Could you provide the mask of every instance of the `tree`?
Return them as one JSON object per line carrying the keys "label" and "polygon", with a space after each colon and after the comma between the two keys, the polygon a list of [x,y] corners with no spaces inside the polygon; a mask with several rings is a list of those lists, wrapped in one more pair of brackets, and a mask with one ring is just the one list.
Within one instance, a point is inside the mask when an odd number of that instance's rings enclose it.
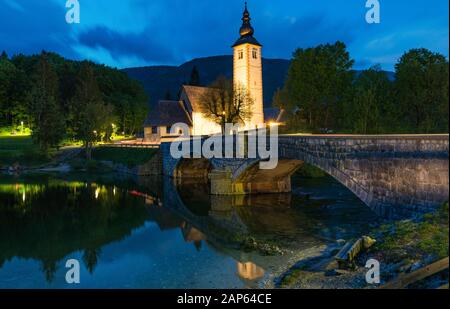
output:
{"label": "tree", "polygon": [[196,66],[194,65],[192,70],[191,73],[189,84],[189,85],[194,86],[200,86],[200,75],[198,70]]}
{"label": "tree", "polygon": [[104,102],[102,98],[102,94],[99,89],[92,65],[88,62],[83,62],[79,71],[77,81],[77,85],[74,96],[71,101],[71,112],[72,116],[71,123],[76,139],[81,140],[85,148],[86,157],[90,160],[93,145],[99,140],[106,127],[111,126],[111,122],[112,107]]}
{"label": "tree", "polygon": [[282,109],[287,109],[288,105],[288,100],[287,96],[286,91],[283,87],[283,89],[278,88],[274,94],[272,100],[272,105],[277,108]]}
{"label": "tree", "polygon": [[300,117],[305,119],[308,127],[314,130],[333,127],[340,120],[335,117],[341,106],[344,94],[351,85],[352,77],[353,74],[351,70],[354,61],[350,59],[349,53],[347,52],[345,44],[341,42],[337,42],[333,44],[320,45],[314,48],[301,49],[297,49],[294,53],[288,73],[284,89],[288,99],[287,106],[290,110],[298,109],[300,112]]}
{"label": "tree", "polygon": [[38,144],[40,148],[44,153],[48,153],[49,148],[58,146],[65,134],[65,118],[59,107],[57,99],[58,91],[58,79],[56,73],[53,68],[48,62],[45,55],[41,55],[40,59],[36,68],[35,83],[31,92],[30,108],[32,117],[32,130],[33,138]]}
{"label": "tree", "polygon": [[164,100],[170,101],[171,100],[172,100],[171,94],[169,90],[166,90],[165,97],[164,95]]}
{"label": "tree", "polygon": [[15,75],[16,69],[14,65],[7,57],[2,55],[0,58],[0,115],[3,120],[4,124],[11,124],[11,106],[9,100],[9,96],[10,88],[12,84],[12,79]]}
{"label": "tree", "polygon": [[448,62],[444,56],[422,48],[423,49],[412,49],[404,54],[396,65],[396,80],[395,84],[398,106],[397,116],[402,125],[411,132],[418,133],[437,133],[448,132],[449,128],[448,124],[449,80],[449,66]]}
{"label": "tree", "polygon": [[366,134],[372,134],[383,133],[391,125],[392,115],[392,84],[389,80],[385,72],[381,70],[380,66],[374,66],[369,69],[363,71],[357,76],[352,88],[350,95],[351,97],[344,101],[344,107],[342,115],[342,127],[349,130],[351,133]]}
{"label": "tree", "polygon": [[230,123],[234,124],[243,123],[251,118],[253,101],[248,91],[244,87],[240,86],[233,87],[233,82],[223,77],[219,77],[211,86],[207,88],[200,98],[200,108],[202,113],[206,118],[211,120],[220,125],[224,134],[225,130],[225,124]]}

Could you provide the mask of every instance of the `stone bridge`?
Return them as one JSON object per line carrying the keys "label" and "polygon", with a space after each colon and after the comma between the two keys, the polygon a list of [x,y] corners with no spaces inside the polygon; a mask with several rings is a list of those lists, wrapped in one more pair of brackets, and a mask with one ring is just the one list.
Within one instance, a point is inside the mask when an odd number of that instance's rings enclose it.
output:
{"label": "stone bridge", "polygon": [[219,195],[287,192],[291,190],[290,177],[304,162],[323,170],[345,186],[374,211],[381,215],[392,216],[428,212],[449,199],[449,135],[280,135],[278,141],[279,164],[274,170],[264,170],[259,168],[260,158],[204,159],[198,154],[190,158],[174,159],[170,154],[170,143],[161,144],[163,163],[163,174],[178,179],[183,178],[208,177],[211,185],[211,194]]}

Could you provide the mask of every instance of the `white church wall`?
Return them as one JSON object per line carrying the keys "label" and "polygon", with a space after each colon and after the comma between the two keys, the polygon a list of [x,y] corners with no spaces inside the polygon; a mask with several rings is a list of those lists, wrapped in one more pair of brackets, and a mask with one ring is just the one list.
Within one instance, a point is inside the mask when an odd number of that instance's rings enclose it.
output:
{"label": "white church wall", "polygon": [[216,123],[204,117],[202,113],[198,112],[193,112],[192,115],[193,124],[192,135],[196,136],[201,135],[209,135],[214,134],[221,133],[221,126]]}

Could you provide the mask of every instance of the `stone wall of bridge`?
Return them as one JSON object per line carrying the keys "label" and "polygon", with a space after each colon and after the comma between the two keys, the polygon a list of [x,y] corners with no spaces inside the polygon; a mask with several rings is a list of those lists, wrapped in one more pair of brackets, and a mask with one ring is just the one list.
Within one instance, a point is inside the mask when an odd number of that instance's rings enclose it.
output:
{"label": "stone wall of bridge", "polygon": [[[209,177],[215,183],[211,185],[213,194],[239,194],[279,192],[290,192],[290,175],[304,162],[317,167],[329,174],[349,189],[376,213],[387,216],[402,216],[414,213],[423,213],[434,209],[449,199],[449,135],[388,135],[384,136],[326,135],[281,135],[278,141],[280,165],[278,171],[269,172],[255,168],[258,159],[210,159]],[[189,159],[173,159],[170,154],[170,144],[161,144],[161,150],[164,176],[181,177],[183,173],[177,172],[180,161]]]}
{"label": "stone wall of bridge", "polygon": [[417,135],[415,136],[300,136],[281,136],[279,140],[279,147],[280,157],[298,159],[322,169],[347,187],[367,205],[377,213],[388,216],[401,216],[413,213],[423,213],[434,209],[449,199],[449,162],[448,154],[449,148],[448,135],[435,135],[425,136]]}

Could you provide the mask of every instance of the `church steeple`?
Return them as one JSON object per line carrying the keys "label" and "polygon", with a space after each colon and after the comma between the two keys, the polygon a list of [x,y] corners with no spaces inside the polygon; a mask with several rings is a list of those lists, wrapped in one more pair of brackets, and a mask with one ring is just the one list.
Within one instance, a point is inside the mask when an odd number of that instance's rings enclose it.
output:
{"label": "church steeple", "polygon": [[242,19],[243,23],[240,29],[240,33],[241,37],[244,36],[248,36],[246,35],[252,36],[254,32],[254,30],[252,26],[251,27],[250,19],[251,21],[250,15],[247,8],[247,2],[245,2],[245,9],[243,13],[243,17]]}
{"label": "church steeple", "polygon": [[262,62],[262,46],[254,37],[254,29],[251,24],[250,14],[247,7],[247,3],[245,3],[245,8],[243,14],[241,27],[239,32],[240,36],[233,46],[233,79],[234,89],[246,89],[253,100],[251,109],[252,113],[251,119],[246,119],[244,128],[251,129],[258,125],[264,123],[263,98]]}
{"label": "church steeple", "polygon": [[262,45],[253,37],[254,32],[254,28],[251,26],[251,22],[250,14],[247,7],[247,2],[245,2],[245,8],[243,14],[242,21],[242,25],[239,32],[240,33],[240,37],[235,43],[232,47],[242,44],[248,43],[260,46]]}

